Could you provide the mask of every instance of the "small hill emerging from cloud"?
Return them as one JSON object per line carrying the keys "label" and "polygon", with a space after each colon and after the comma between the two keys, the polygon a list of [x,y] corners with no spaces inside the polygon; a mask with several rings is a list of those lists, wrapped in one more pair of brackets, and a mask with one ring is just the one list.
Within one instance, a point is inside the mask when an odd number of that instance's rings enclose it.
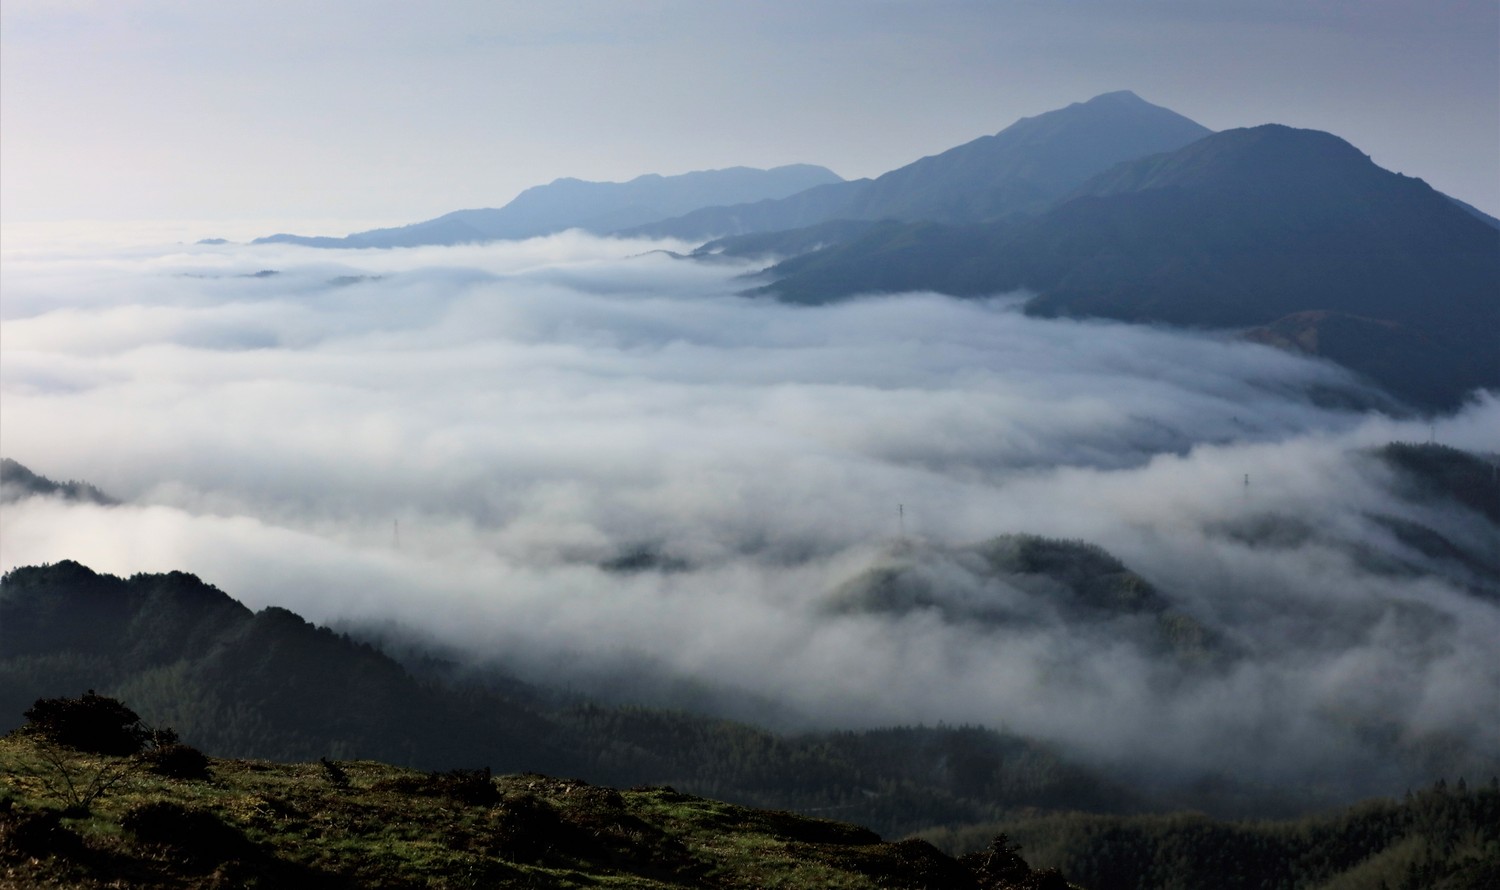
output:
{"label": "small hill emerging from cloud", "polygon": [[1080,541],[1054,540],[1026,534],[1012,534],[960,548],[906,544],[886,562],[840,585],[829,597],[829,607],[839,613],[932,614],[949,623],[969,624],[980,630],[989,628],[1040,629],[1061,621],[1080,637],[1095,635],[1133,646],[1180,672],[1227,663],[1234,652],[1219,635],[1176,607],[1149,582],[1102,548]]}
{"label": "small hill emerging from cloud", "polygon": [[12,502],[30,496],[51,496],[76,501],[106,505],[115,504],[119,502],[91,484],[75,480],[60,483],[36,473],[12,458],[0,459],[0,503]]}

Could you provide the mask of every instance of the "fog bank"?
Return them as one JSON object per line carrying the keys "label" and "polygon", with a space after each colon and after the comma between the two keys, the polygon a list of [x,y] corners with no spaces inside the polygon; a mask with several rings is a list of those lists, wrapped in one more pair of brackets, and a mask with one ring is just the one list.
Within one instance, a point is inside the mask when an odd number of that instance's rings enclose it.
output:
{"label": "fog bank", "polygon": [[[810,725],[976,722],[1054,738],[1097,758],[1366,785],[1405,778],[1375,772],[1391,744],[1416,749],[1442,739],[1467,763],[1500,761],[1500,716],[1481,706],[1500,688],[1500,609],[1473,570],[1419,551],[1392,531],[1392,518],[1433,530],[1470,553],[1500,553],[1496,526],[1454,505],[1406,497],[1391,469],[1363,452],[1392,440],[1440,442],[1477,451],[1500,444],[1500,403],[1491,393],[1432,425],[1372,411],[1386,402],[1340,369],[1215,335],[1023,316],[1013,295],[972,302],[916,293],[810,308],[736,297],[752,267],[692,264],[653,250],[683,246],[563,235],[533,241],[458,248],[347,252],[233,245],[7,248],[0,348],[0,453],[53,478],[83,478],[128,503],[113,508],[34,498],[0,508],[0,563],[5,568],[71,558],[108,573],[190,570],[255,608],[276,603],[321,623],[399,623],[534,679],[618,692],[623,671],[641,696],[679,679],[781,702]],[[1113,626],[1082,627],[1012,581],[973,570],[963,546],[1017,532],[1094,542],[1120,558],[1187,616],[1222,633],[1226,660],[1214,668],[1175,669]],[[1012,604],[1028,621],[992,624],[955,619],[938,607],[869,613],[829,608],[831,593],[869,568],[897,566],[943,597]]]}

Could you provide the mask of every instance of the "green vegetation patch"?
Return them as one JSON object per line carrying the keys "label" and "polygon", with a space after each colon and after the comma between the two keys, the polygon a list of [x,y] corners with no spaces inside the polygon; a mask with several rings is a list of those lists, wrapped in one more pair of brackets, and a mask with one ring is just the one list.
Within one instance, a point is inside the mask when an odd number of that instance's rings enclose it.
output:
{"label": "green vegetation patch", "polygon": [[[783,812],[762,811],[681,794],[669,788],[612,789],[533,774],[493,776],[485,769],[430,774],[369,761],[289,764],[207,758],[205,770],[185,777],[154,772],[143,755],[116,756],[45,747],[35,733],[15,732],[0,741],[0,886],[107,887],[460,887],[975,888],[1022,886],[985,880],[972,867],[917,839],[888,844],[865,828]],[[123,775],[82,810],[57,796],[59,770],[77,783],[103,770]]]}

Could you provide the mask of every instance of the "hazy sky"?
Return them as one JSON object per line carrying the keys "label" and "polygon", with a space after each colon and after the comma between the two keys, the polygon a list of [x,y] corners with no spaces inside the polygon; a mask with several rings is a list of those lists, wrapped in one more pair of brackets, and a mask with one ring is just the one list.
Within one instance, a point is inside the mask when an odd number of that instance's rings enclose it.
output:
{"label": "hazy sky", "polygon": [[1500,215],[1500,5],[1492,0],[1305,0],[973,2],[882,0],[554,2],[187,2],[183,0],[6,0],[0,8],[3,220],[333,218],[378,222],[410,221],[461,207],[499,206],[525,187],[563,176],[606,180],[736,165],[821,163],[848,177],[870,176],[1001,128],[1019,118],[1124,88],[1218,129],[1273,121],[1335,131],[1387,166]]}

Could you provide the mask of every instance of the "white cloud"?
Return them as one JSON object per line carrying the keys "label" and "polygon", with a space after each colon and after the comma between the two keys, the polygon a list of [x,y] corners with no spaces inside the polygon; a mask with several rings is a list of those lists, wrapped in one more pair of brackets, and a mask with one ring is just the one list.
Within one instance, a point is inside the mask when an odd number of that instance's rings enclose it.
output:
{"label": "white cloud", "polygon": [[[0,511],[0,566],[75,559],[104,572],[190,570],[253,606],[282,605],[320,622],[398,621],[541,675],[586,685],[640,665],[781,700],[811,719],[835,723],[976,721],[1059,738],[1096,755],[1317,768],[1351,760],[1342,729],[1376,719],[1469,741],[1479,755],[1495,757],[1494,727],[1468,706],[1500,685],[1500,610],[1463,590],[1462,577],[1399,545],[1374,516],[1390,512],[1482,549],[1496,531],[1457,512],[1393,499],[1388,472],[1354,452],[1395,439],[1426,439],[1426,424],[1315,405],[1308,388],[1363,394],[1343,372],[1256,346],[1143,327],[1027,319],[1005,298],[964,302],[920,293],[810,309],[738,297],[738,270],[640,254],[653,245],[564,236],[486,247],[333,253],[283,247],[134,248],[94,258],[35,252],[7,262],[0,451],[51,477],[83,478],[131,502],[115,509],[30,500]],[[830,590],[890,557],[900,503],[911,535],[945,548],[1015,531],[1089,540],[1108,548],[1190,613],[1229,632],[1253,658],[1230,673],[1164,685],[1159,664],[1128,641],[1059,624],[1036,599],[939,560],[929,568],[949,596],[1009,597],[1044,616],[1025,632],[942,620],[936,612],[842,616],[826,608]],[[1490,396],[1436,425],[1440,440],[1475,449],[1500,441],[1500,403]],[[598,564],[643,546],[683,562],[680,571],[607,572]],[[1313,533],[1275,546],[1240,532],[1269,516],[1300,519]],[[1359,546],[1397,553],[1422,570],[1396,575],[1360,562]]]}

